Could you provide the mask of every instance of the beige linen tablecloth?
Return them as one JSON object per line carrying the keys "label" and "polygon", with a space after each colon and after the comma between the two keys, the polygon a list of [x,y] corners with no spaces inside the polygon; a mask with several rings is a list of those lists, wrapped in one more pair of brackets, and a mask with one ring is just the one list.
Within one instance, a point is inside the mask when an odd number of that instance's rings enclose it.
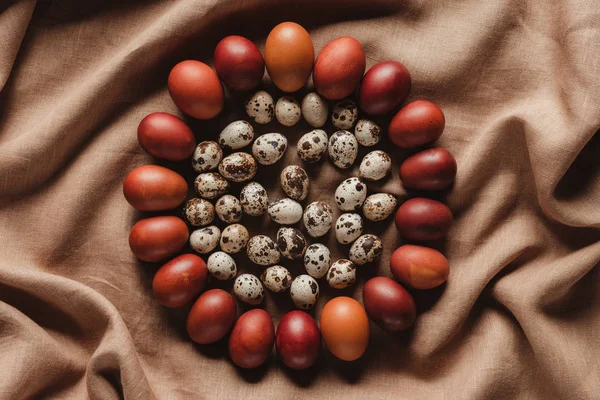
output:
{"label": "beige linen tablecloth", "polygon": [[[596,0],[332,1],[49,1],[0,1],[0,399],[212,399],[216,398],[339,399],[597,399],[600,395],[600,139],[595,133],[600,127],[600,14]],[[168,311],[153,299],[150,282],[157,266],[138,263],[127,246],[130,226],[141,217],[122,197],[122,180],[137,165],[154,162],[137,144],[136,127],[144,115],[156,111],[178,113],[165,88],[168,71],[178,61],[192,57],[210,63],[217,40],[228,34],[243,34],[262,46],[271,27],[290,18],[308,27],[318,52],[332,38],[351,34],[364,44],[368,66],[390,58],[406,64],[413,76],[411,99],[429,99],[441,105],[447,117],[446,130],[438,144],[455,154],[459,167],[456,183],[446,198],[456,220],[447,239],[434,244],[446,253],[452,266],[448,283],[439,289],[415,293],[419,316],[413,330],[393,336],[372,325],[371,343],[363,359],[346,365],[324,352],[317,367],[303,373],[288,371],[273,356],[266,366],[255,371],[237,370],[227,358],[226,345],[195,346],[185,334],[186,309]],[[389,254],[401,243],[391,221],[366,227],[384,238],[385,252],[379,266],[360,271],[360,284],[341,293],[360,299],[363,280],[375,274],[389,275]],[[343,173],[326,161],[307,169],[313,181],[309,200],[332,200],[332,187],[357,170]],[[296,162],[295,141],[309,127],[304,122],[293,128],[257,127],[257,132],[282,131],[291,141],[285,161],[261,173],[273,199],[282,193],[273,178],[283,164]],[[227,122],[242,117],[242,95],[233,97],[223,115],[213,122],[191,122],[198,139],[213,138]],[[406,196],[397,178],[397,166],[407,154],[395,150],[393,178],[368,188]],[[268,296],[266,306],[276,323],[292,305],[286,296]],[[268,221],[245,217],[243,221],[253,233],[276,230]],[[316,317],[332,293],[323,281]],[[348,251],[327,237],[336,258]],[[169,166],[192,177],[188,162]],[[237,258],[242,270],[259,271],[241,257]],[[294,275],[302,269],[292,264]]]}

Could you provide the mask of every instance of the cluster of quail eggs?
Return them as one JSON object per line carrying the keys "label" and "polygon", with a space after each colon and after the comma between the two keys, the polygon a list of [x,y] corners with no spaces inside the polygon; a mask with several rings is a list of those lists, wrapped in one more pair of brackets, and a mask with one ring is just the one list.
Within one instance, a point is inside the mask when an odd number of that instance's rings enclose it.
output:
{"label": "cluster of quail eggs", "polygon": [[[242,301],[252,305],[260,304],[264,299],[264,287],[277,293],[288,290],[295,305],[303,310],[312,308],[320,295],[317,279],[325,278],[331,288],[342,289],[356,282],[356,266],[378,261],[383,251],[382,241],[375,235],[363,233],[363,217],[372,221],[383,221],[394,212],[397,205],[396,197],[385,193],[378,193],[367,196],[367,181],[376,181],[385,178],[391,171],[391,159],[384,151],[374,150],[367,154],[360,163],[359,176],[346,179],[338,185],[334,195],[335,203],[342,213],[335,221],[332,207],[324,201],[315,201],[303,208],[301,202],[307,198],[310,187],[309,176],[301,166],[289,165],[283,168],[279,175],[280,184],[287,197],[270,201],[266,189],[259,183],[253,180],[260,165],[266,166],[273,165],[282,158],[288,147],[287,138],[279,133],[268,133],[255,137],[253,125],[241,119],[227,125],[220,133],[216,141],[205,141],[198,144],[192,158],[192,166],[198,174],[193,184],[199,197],[191,199],[185,204],[183,213],[187,221],[197,229],[192,232],[189,240],[191,248],[199,254],[209,254],[207,265],[210,275],[219,280],[235,279],[233,292]],[[358,119],[358,109],[352,100],[341,100],[334,104],[330,120],[338,130],[330,136],[322,129],[329,116],[328,102],[315,92],[307,94],[300,103],[291,96],[280,97],[276,103],[267,91],[258,91],[247,100],[245,106],[248,117],[256,124],[268,124],[275,118],[282,126],[294,126],[302,117],[315,129],[305,134],[299,139],[296,147],[299,158],[306,163],[317,163],[327,151],[330,159],[339,169],[348,169],[355,163],[360,146],[371,147],[381,140],[381,130],[375,122],[367,119]],[[310,238],[318,239],[327,234],[333,226],[336,239],[340,244],[351,245],[348,258],[332,262],[329,249],[322,243],[309,243],[301,231],[291,226],[302,221]],[[281,225],[274,240],[266,235],[250,236],[248,231],[240,222],[243,214],[256,217],[266,213],[274,223]],[[232,255],[245,251],[251,263],[265,268],[259,277],[247,273],[237,276],[237,265]],[[303,260],[306,273],[293,278],[288,269],[278,264],[283,260]],[[232,183],[244,183],[238,198],[231,194]],[[228,225],[222,230],[213,224],[215,217]],[[242,151],[251,145],[250,152]]]}

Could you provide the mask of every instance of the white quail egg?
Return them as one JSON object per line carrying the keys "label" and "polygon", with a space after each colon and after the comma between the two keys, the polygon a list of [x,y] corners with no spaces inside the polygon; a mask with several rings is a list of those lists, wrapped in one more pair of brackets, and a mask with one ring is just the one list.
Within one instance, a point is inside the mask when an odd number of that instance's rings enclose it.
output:
{"label": "white quail egg", "polygon": [[259,279],[254,275],[245,273],[240,275],[235,279],[234,286],[234,293],[241,301],[251,305],[259,305],[264,299],[264,291],[263,286]]}
{"label": "white quail egg", "polygon": [[364,202],[367,196],[367,186],[356,177],[352,177],[342,181],[335,191],[335,201],[341,211],[353,211],[359,209]]}
{"label": "white quail egg", "polygon": [[258,137],[253,144],[252,149],[252,153],[260,165],[272,165],[282,158],[287,148],[287,138],[279,133],[267,133]]}
{"label": "white quail egg", "polygon": [[326,123],[328,115],[328,106],[327,101],[314,91],[303,97],[301,111],[303,116],[307,123],[313,127],[318,128],[322,127]]}
{"label": "white quail egg", "polygon": [[283,191],[291,198],[298,201],[304,200],[307,197],[309,189],[309,178],[305,170],[296,165],[288,165],[280,172],[280,181]]}
{"label": "white quail egg", "polygon": [[352,285],[356,280],[356,268],[352,261],[346,259],[342,259],[334,262],[330,267],[326,275],[326,279],[328,283],[332,288],[339,289],[343,289],[348,287]]}
{"label": "white quail egg", "polygon": [[235,197],[231,195],[224,195],[217,200],[215,204],[215,210],[218,218],[224,222],[229,223],[235,223],[240,221],[242,216],[242,209],[241,202]]}
{"label": "white quail egg", "polygon": [[203,141],[197,145],[192,157],[192,166],[195,171],[199,173],[206,172],[217,168],[223,157],[223,152],[220,146],[215,141]]}
{"label": "white quail egg", "polygon": [[191,233],[189,240],[190,245],[193,250],[201,254],[206,254],[214,250],[219,242],[221,232],[219,228],[213,225],[207,227],[196,230]]}
{"label": "white quail egg", "polygon": [[232,224],[224,228],[221,234],[220,241],[220,246],[221,250],[227,253],[234,254],[239,252],[246,247],[249,239],[249,234],[247,229],[243,225],[239,224]]}
{"label": "white quail egg", "polygon": [[345,130],[336,131],[329,139],[328,148],[330,158],[334,165],[342,169],[350,168],[356,159],[358,152],[358,143],[353,134]]}
{"label": "white quail egg", "polygon": [[362,210],[366,219],[377,222],[385,219],[391,215],[395,210],[397,206],[397,200],[393,195],[385,193],[379,193],[368,196],[363,205]]}
{"label": "white quail egg", "polygon": [[390,156],[382,150],[376,150],[367,154],[362,161],[359,168],[359,176],[364,179],[370,181],[376,181],[383,178],[391,171],[392,163]]}
{"label": "white quail egg", "polygon": [[303,221],[307,231],[310,236],[315,238],[323,236],[330,230],[333,220],[333,213],[331,207],[326,203],[321,201],[317,201],[309,204],[306,208],[303,215]]}
{"label": "white quail egg", "polygon": [[273,292],[278,293],[282,292],[288,289],[292,282],[292,277],[287,269],[279,265],[275,265],[267,268],[264,270],[260,278],[263,283],[265,287]]}
{"label": "white quail egg", "polygon": [[240,200],[244,213],[251,216],[259,216],[265,213],[269,205],[269,201],[267,192],[263,186],[256,182],[250,182],[240,191]]}
{"label": "white quail egg", "polygon": [[381,140],[381,128],[376,123],[371,120],[365,119],[360,119],[357,123],[354,130],[355,136],[359,144],[366,147],[374,146],[376,144]]}
{"label": "white quail egg", "polygon": [[303,210],[301,205],[297,202],[288,198],[275,200],[269,204],[267,211],[272,220],[278,224],[287,225],[291,225],[297,223],[302,217]]}
{"label": "white quail egg", "polygon": [[218,142],[223,149],[232,150],[240,149],[250,144],[254,137],[254,129],[251,124],[243,120],[239,120],[231,123],[224,128],[220,133],[218,138]]}
{"label": "white quail egg", "polygon": [[376,235],[370,234],[366,234],[359,237],[352,245],[349,252],[349,259],[357,265],[365,265],[363,264],[374,262],[379,260],[383,251],[383,246],[381,240]]}
{"label": "white quail egg", "polygon": [[276,237],[276,245],[284,258],[291,260],[299,259],[303,257],[306,250],[307,244],[305,237],[299,230],[289,227],[283,227],[278,230]]}
{"label": "white quail egg", "polygon": [[353,213],[345,213],[338,217],[335,227],[335,235],[338,242],[342,244],[348,244],[354,241],[362,234],[363,230],[363,222],[362,218],[359,214]]}
{"label": "white quail egg", "polygon": [[214,172],[208,172],[206,173],[202,173],[197,176],[194,183],[196,191],[200,197],[207,199],[215,199],[228,192],[230,187],[229,182],[219,174]]}
{"label": "white quail egg", "polygon": [[309,309],[313,307],[319,298],[319,286],[316,280],[309,275],[303,274],[294,279],[290,287],[290,294],[295,306],[301,309]]}
{"label": "white quail egg", "polygon": [[297,147],[297,151],[299,158],[308,163],[314,163],[320,160],[328,148],[328,138],[325,131],[321,129],[316,129],[305,134],[298,140]]}
{"label": "white quail egg", "polygon": [[215,278],[219,280],[225,280],[232,279],[237,273],[237,267],[235,262],[233,258],[228,254],[222,251],[218,251],[211,254],[208,258],[207,263],[207,267],[210,274]]}
{"label": "white quail egg", "polygon": [[204,226],[209,224],[213,221],[214,217],[215,210],[213,205],[209,201],[199,198],[194,198],[187,201],[184,208],[184,215],[187,221],[193,226]]}
{"label": "white quail egg", "polygon": [[264,266],[267,266],[275,264],[279,262],[281,257],[280,253],[274,241],[270,238],[264,235],[257,235],[250,238],[247,244],[246,249],[247,256],[253,263]]}
{"label": "white quail egg", "polygon": [[245,104],[246,113],[253,121],[259,124],[268,124],[273,119],[274,113],[274,102],[272,96],[265,91],[258,91],[247,100]]}
{"label": "white quail egg", "polygon": [[317,279],[322,278],[328,271],[331,261],[330,251],[326,246],[320,243],[316,243],[310,245],[306,250],[304,257],[304,265],[307,273],[311,276]]}
{"label": "white quail egg", "polygon": [[219,173],[226,179],[235,182],[244,182],[250,180],[256,175],[257,169],[257,164],[255,159],[250,154],[243,152],[237,152],[229,155],[224,158],[219,165]]}
{"label": "white quail egg", "polygon": [[300,120],[301,116],[301,109],[296,99],[290,96],[284,96],[279,98],[276,104],[275,108],[275,112],[276,118],[280,124],[289,127],[294,125]]}
{"label": "white quail egg", "polygon": [[346,100],[341,100],[335,103],[332,113],[332,119],[333,125],[339,129],[347,130],[353,127],[357,119],[358,113],[356,105],[353,100],[345,99]]}

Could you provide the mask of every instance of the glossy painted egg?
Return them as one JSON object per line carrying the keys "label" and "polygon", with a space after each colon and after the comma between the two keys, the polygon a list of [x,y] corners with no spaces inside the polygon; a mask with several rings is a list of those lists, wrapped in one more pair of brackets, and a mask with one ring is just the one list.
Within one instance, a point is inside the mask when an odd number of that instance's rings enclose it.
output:
{"label": "glossy painted egg", "polygon": [[422,151],[407,158],[400,166],[400,178],[404,186],[412,189],[421,190],[441,190],[446,188],[452,184],[456,175],[457,169],[456,161],[450,152],[442,148],[434,148]]}
{"label": "glossy painted egg", "polygon": [[411,77],[409,72],[405,66],[397,61],[385,61],[376,64],[368,70],[363,79],[358,94],[360,108],[368,114],[377,115],[381,115],[389,113],[399,106],[407,97],[411,87]]}
{"label": "glossy painted egg", "polygon": [[294,200],[286,198],[275,200],[269,204],[267,211],[271,219],[278,224],[287,225],[291,225],[296,223],[302,219],[303,213],[301,204]]}
{"label": "glossy painted egg", "polygon": [[200,173],[196,178],[194,184],[196,191],[200,197],[211,200],[219,197],[228,192],[230,188],[229,182],[222,176],[218,173],[212,172]]}
{"label": "glossy painted egg", "polygon": [[315,238],[323,236],[330,230],[333,220],[333,212],[331,207],[326,202],[318,201],[310,204],[305,208],[303,216],[303,222],[308,234]]}
{"label": "glossy painted egg", "polygon": [[400,235],[407,239],[421,241],[440,239],[447,234],[451,226],[453,218],[451,211],[446,205],[438,201],[426,198],[414,198],[408,200],[399,207],[395,219],[395,223]]}
{"label": "glossy painted egg", "polygon": [[320,351],[321,345],[321,335],[316,323],[310,315],[303,311],[295,310],[285,314],[279,323],[276,333],[276,347],[278,355],[282,362],[288,367],[297,370],[301,370],[311,367],[316,361]]}
{"label": "glossy painted egg", "polygon": [[247,229],[242,225],[237,223],[229,225],[223,229],[220,238],[220,246],[221,250],[225,252],[230,254],[234,254],[239,252],[245,248],[249,239],[249,234]]}
{"label": "glossy painted egg", "polygon": [[359,209],[363,204],[367,196],[367,186],[356,177],[352,177],[341,182],[336,189],[334,193],[334,198],[339,209],[343,211],[353,211]]}
{"label": "glossy painted egg", "polygon": [[242,206],[240,201],[235,197],[231,195],[224,195],[217,200],[214,207],[217,215],[220,220],[224,222],[229,224],[239,222],[242,216]]}
{"label": "glossy painted egg", "polygon": [[422,146],[435,141],[442,135],[445,125],[445,118],[442,111],[438,106],[431,102],[423,100],[418,100],[408,104],[398,111],[392,119],[389,125],[388,131],[388,135],[391,141],[397,146],[403,148],[412,148]]}
{"label": "glossy painted egg", "polygon": [[266,235],[257,235],[250,238],[246,247],[246,252],[249,260],[257,265],[266,266],[277,264],[281,260],[281,255],[274,241]]}
{"label": "glossy painted egg", "polygon": [[194,198],[187,201],[184,207],[184,216],[187,221],[193,226],[198,227],[207,225],[211,223],[214,219],[214,207],[211,203],[206,200],[199,198]]}
{"label": "glossy painted egg", "polygon": [[157,216],[138,221],[132,228],[129,235],[129,245],[134,255],[141,260],[149,262],[157,262],[173,256],[181,250],[185,245],[188,239],[189,235],[188,227],[182,219],[172,216]]}
{"label": "glossy painted egg", "polygon": [[359,144],[362,146],[368,147],[373,146],[378,143],[381,139],[381,130],[380,126],[373,121],[368,119],[361,119],[357,121],[354,132],[356,138]]}
{"label": "glossy painted egg", "polygon": [[339,130],[332,135],[329,139],[328,148],[329,156],[334,165],[342,169],[346,169],[350,168],[356,159],[358,152],[358,142],[353,134],[345,130]]}
{"label": "glossy painted egg", "polygon": [[243,152],[237,152],[229,155],[224,158],[219,165],[219,173],[226,179],[233,182],[244,182],[250,180],[256,175],[257,169],[257,162],[250,154]]}
{"label": "glossy painted egg", "polygon": [[364,306],[370,318],[383,329],[392,332],[402,331],[413,325],[416,317],[416,307],[412,295],[398,283],[387,277],[374,277],[366,282],[363,288],[363,300]]}
{"label": "glossy painted egg", "polygon": [[343,289],[348,287],[354,284],[356,280],[356,267],[352,261],[346,259],[342,259],[334,262],[330,267],[326,275],[326,279],[330,287],[337,289]]}
{"label": "glossy painted egg", "polygon": [[188,187],[187,183],[183,177],[177,173],[169,169],[156,165],[144,165],[135,169],[128,174],[124,181],[123,188],[123,192],[126,199],[135,209],[142,211],[160,211],[172,209],[178,206],[184,201],[188,191]]}
{"label": "glossy painted egg", "polygon": [[201,254],[205,254],[209,253],[215,249],[219,243],[221,232],[219,228],[213,225],[207,227],[196,230],[192,232],[189,238],[190,246],[193,250]]}
{"label": "glossy painted egg", "polygon": [[317,92],[312,92],[303,97],[301,108],[301,113],[307,123],[315,128],[320,128],[327,122],[328,114],[328,105],[326,100],[322,98]]}
{"label": "glossy painted egg", "polygon": [[315,279],[321,279],[327,272],[331,263],[331,258],[330,251],[324,244],[318,243],[313,243],[306,250],[304,258],[304,264],[306,272]]}
{"label": "glossy painted egg", "polygon": [[416,289],[430,289],[439,286],[447,280],[449,272],[449,266],[448,261],[444,255],[438,251],[434,249],[422,246],[406,244],[397,249],[392,255],[390,261],[391,270],[395,278],[404,283]]}
{"label": "glossy painted egg", "polygon": [[272,121],[274,114],[274,102],[272,96],[265,91],[258,91],[246,100],[245,109],[248,116],[255,122],[259,124],[267,124]]}
{"label": "glossy painted egg", "polygon": [[347,244],[351,243],[359,237],[363,232],[363,219],[359,214],[355,213],[345,213],[340,215],[336,221],[335,228],[335,235],[338,242],[342,244]]}
{"label": "glossy painted egg", "polygon": [[258,278],[254,275],[245,273],[247,274],[242,274],[237,277],[234,283],[234,293],[239,300],[251,305],[257,305],[263,302],[264,298],[264,289],[262,284]]}
{"label": "glossy painted egg", "polygon": [[372,234],[366,234],[359,237],[352,245],[349,251],[349,259],[357,265],[362,265],[378,261],[383,253],[383,244],[380,238]]}
{"label": "glossy painted egg", "polygon": [[267,312],[261,309],[253,309],[241,315],[234,327],[229,340],[229,354],[232,361],[238,366],[242,368],[255,368],[265,363],[271,354],[275,339],[275,331],[272,319]]}
{"label": "glossy painted egg", "polygon": [[205,262],[198,256],[191,254],[183,254],[171,260],[158,269],[153,279],[152,288],[154,295],[158,302],[164,306],[172,308],[180,307],[190,302],[196,298],[205,287],[207,280],[208,271]]}
{"label": "glossy painted egg", "polygon": [[307,31],[301,26],[293,22],[283,22],[275,27],[269,34],[265,42],[264,57],[267,70],[272,80],[277,87],[285,92],[294,92],[302,88],[308,79],[312,71],[314,58],[314,49],[311,37]]}
{"label": "glossy painted egg", "polygon": [[223,157],[223,152],[220,146],[215,141],[203,141],[197,145],[192,157],[192,166],[195,171],[199,173],[206,172],[216,169]]}
{"label": "glossy painted egg", "polygon": [[297,276],[290,287],[290,295],[295,306],[301,309],[310,309],[315,305],[319,297],[320,292],[318,283],[313,277],[305,274]]}
{"label": "glossy painted egg", "polygon": [[280,180],[281,186],[286,195],[295,200],[300,201],[304,200],[308,196],[310,181],[308,175],[304,169],[296,165],[289,165],[284,167],[280,174]]}
{"label": "glossy painted egg", "polygon": [[333,108],[332,115],[332,121],[333,125],[339,129],[344,130],[348,130],[352,128],[356,122],[358,115],[358,111],[356,105],[352,100],[347,99],[336,102]]}
{"label": "glossy painted egg", "polygon": [[282,158],[287,148],[287,138],[279,133],[269,133],[259,136],[252,145],[252,154],[260,165],[270,165],[274,164]]}
{"label": "glossy painted egg", "polygon": [[376,181],[384,178],[390,173],[392,165],[391,157],[385,152],[381,150],[376,150],[365,155],[359,167],[359,176],[363,179],[370,181]]}
{"label": "glossy painted egg", "polygon": [[162,112],[155,112],[145,117],[140,123],[138,127],[137,134],[138,140],[142,148],[151,155],[157,158],[173,161],[180,161],[190,157],[194,150],[196,143],[193,133],[187,125],[180,119],[174,115]]}
{"label": "glossy painted egg", "polygon": [[186,327],[188,334],[193,341],[202,344],[206,344],[213,343],[221,339],[230,331],[234,324],[237,317],[237,309],[234,298],[226,291],[219,289],[212,289],[203,293],[196,301],[190,310],[187,318]]}
{"label": "glossy painted egg", "polygon": [[327,348],[333,355],[342,360],[347,361],[352,361],[360,358],[367,348],[370,334],[368,317],[364,309],[359,302],[349,297],[341,296],[332,299],[325,306],[322,311],[320,318],[320,326],[323,340]]}
{"label": "glossy painted egg", "polygon": [[271,291],[277,293],[283,292],[289,288],[292,282],[292,277],[288,270],[285,267],[278,265],[267,267],[262,273],[260,278],[265,287]]}
{"label": "glossy painted egg", "polygon": [[218,138],[218,142],[221,147],[226,150],[238,150],[250,144],[254,137],[254,129],[251,124],[246,121],[240,120],[229,123],[222,131],[221,131]]}
{"label": "glossy painted egg", "polygon": [[209,272],[213,277],[219,280],[228,280],[234,278],[237,273],[237,266],[233,258],[228,254],[222,251],[218,251],[211,254],[208,259],[206,264]]}
{"label": "glossy painted egg", "polygon": [[315,61],[313,75],[314,84],[316,89],[321,95],[330,100],[339,100],[352,94],[357,87],[364,73],[366,65],[365,53],[359,41],[351,37],[345,36],[330,41],[320,52]]}
{"label": "glossy painted egg", "polygon": [[363,205],[362,209],[364,217],[371,221],[381,221],[389,217],[396,209],[398,203],[396,199],[393,195],[386,193],[379,193],[368,196]]}
{"label": "glossy painted egg", "polygon": [[263,186],[256,182],[251,182],[242,188],[240,195],[240,200],[244,213],[251,216],[260,216],[266,212],[269,204],[269,201],[267,192]]}
{"label": "glossy painted egg", "polygon": [[214,54],[214,63],[215,69],[219,77],[226,85],[235,90],[244,91],[252,89],[261,83],[264,73],[264,63],[262,55],[259,50],[253,42],[241,36],[232,35],[224,38],[217,44]]}
{"label": "glossy painted egg", "polygon": [[328,146],[328,137],[325,131],[321,129],[316,129],[305,134],[299,139],[296,147],[299,158],[308,163],[314,163],[320,160],[327,150]]}
{"label": "glossy painted egg", "polygon": [[288,127],[296,125],[301,118],[301,109],[299,104],[297,100],[290,96],[283,96],[277,100],[275,108],[275,113],[277,121],[282,125]]}
{"label": "glossy painted egg", "polygon": [[277,231],[276,242],[278,248],[284,258],[291,260],[301,259],[303,257],[306,250],[307,244],[305,237],[299,230],[289,227],[282,227]]}
{"label": "glossy painted egg", "polygon": [[215,72],[207,65],[201,62],[193,60],[187,60],[179,63],[171,70],[168,79],[168,86],[169,92],[174,103],[185,113],[197,119],[211,119],[220,113],[224,105],[224,95],[220,80]]}

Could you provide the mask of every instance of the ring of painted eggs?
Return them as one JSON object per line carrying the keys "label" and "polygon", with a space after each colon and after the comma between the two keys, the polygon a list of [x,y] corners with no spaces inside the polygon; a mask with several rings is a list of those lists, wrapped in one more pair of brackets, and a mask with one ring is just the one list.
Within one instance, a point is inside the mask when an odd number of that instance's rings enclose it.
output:
{"label": "ring of painted eggs", "polygon": [[185,222],[179,218],[172,216],[157,216],[138,221],[132,228],[129,235],[129,243],[132,253],[141,260],[149,262],[157,262],[173,256],[183,248],[187,242],[189,235],[189,231]]}
{"label": "ring of painted eggs", "polygon": [[215,49],[214,56],[214,63],[215,69],[220,79],[229,87],[235,90],[244,91],[252,89],[261,83],[264,73],[264,60],[259,50],[253,42],[241,36],[233,35],[224,38],[219,42]]}
{"label": "ring of painted eggs", "polygon": [[452,224],[453,217],[449,208],[444,204],[438,201],[426,198],[414,198],[408,200],[399,207],[396,214],[395,221],[396,227],[402,237],[407,239],[420,241],[435,240],[442,238],[447,234]]}
{"label": "ring of painted eggs", "polygon": [[140,211],[162,211],[172,209],[178,206],[185,200],[188,190],[188,185],[185,179],[177,173],[169,169],[156,165],[145,165],[136,168],[128,174],[124,181],[123,188],[123,192],[126,199],[133,207]]}
{"label": "ring of painted eggs", "polygon": [[410,293],[399,284],[393,280],[386,277],[375,277],[368,280],[363,287],[363,302],[368,315],[376,323],[384,329],[391,332],[395,332],[407,329],[414,323],[416,316],[416,308],[414,300]]}
{"label": "ring of painted eggs", "polygon": [[284,315],[277,328],[276,335],[276,346],[277,352],[281,360],[287,367],[298,370],[309,368],[314,364],[319,354],[321,346],[321,337],[319,329],[313,318],[304,311],[294,310]]}
{"label": "ring of painted eggs", "polygon": [[412,148],[422,146],[435,141],[442,135],[445,125],[445,118],[443,112],[438,106],[431,102],[423,100],[418,100],[408,104],[399,110],[392,119],[388,128],[388,135],[391,141],[397,146],[403,148]]}
{"label": "ring of painted eggs", "polygon": [[145,117],[138,126],[137,135],[140,146],[149,154],[157,158],[172,161],[181,161],[191,156],[196,146],[196,141],[192,131],[182,120],[172,114],[161,112],[155,112]]}
{"label": "ring of painted eggs", "polygon": [[153,279],[152,288],[154,295],[158,302],[164,306],[172,308],[180,307],[190,302],[196,298],[205,287],[207,281],[208,269],[203,259],[195,255],[191,254],[183,254],[171,260],[158,269]]}
{"label": "ring of painted eggs", "polygon": [[193,341],[202,344],[206,344],[213,343],[223,338],[231,329],[235,322],[237,315],[237,309],[235,301],[229,293],[221,289],[212,289],[203,293],[196,301],[190,310],[187,318],[186,327],[188,334]]}
{"label": "ring of painted eggs", "polygon": [[342,360],[347,361],[352,361],[360,358],[367,348],[370,333],[369,328],[369,322],[365,310],[360,303],[350,297],[340,296],[332,299],[326,304],[322,311],[320,319],[320,324],[323,340],[327,348],[333,355]]}
{"label": "ring of painted eggs", "polygon": [[396,61],[385,61],[376,64],[368,70],[364,76],[358,93],[359,105],[362,110],[371,115],[381,115],[386,114],[392,111],[404,101],[408,95],[411,87],[411,77],[409,72],[404,65]]}
{"label": "ring of painted eggs", "polygon": [[446,188],[454,182],[457,170],[457,162],[448,150],[441,148],[434,148],[422,151],[411,156],[404,160],[400,167],[399,176],[404,186],[418,190],[441,190]]}
{"label": "ring of painted eggs", "polygon": [[241,315],[235,325],[230,336],[228,348],[231,359],[236,365],[242,368],[255,368],[263,364],[267,360],[271,353],[275,339],[275,331],[273,323],[268,313],[261,309],[253,309]]}
{"label": "ring of painted eggs", "polygon": [[416,289],[430,289],[438,286],[442,284],[447,280],[449,272],[449,266],[448,261],[444,255],[435,249],[417,245],[405,244],[394,251],[390,259],[390,265],[391,271],[395,278],[401,282],[410,286]]}

